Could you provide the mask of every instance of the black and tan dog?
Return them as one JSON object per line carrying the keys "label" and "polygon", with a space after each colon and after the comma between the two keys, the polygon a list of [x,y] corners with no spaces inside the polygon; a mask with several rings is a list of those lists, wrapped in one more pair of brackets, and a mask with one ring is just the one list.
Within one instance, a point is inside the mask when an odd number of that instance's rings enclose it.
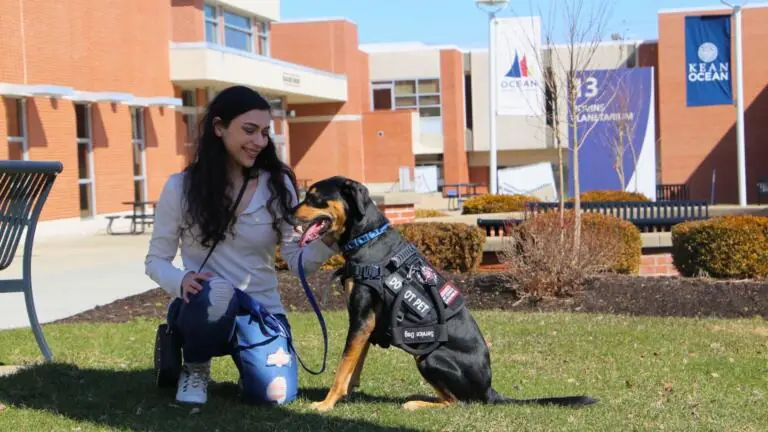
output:
{"label": "black and tan dog", "polygon": [[397,230],[388,228],[389,221],[369,197],[368,191],[362,184],[343,177],[333,177],[313,184],[302,201],[293,210],[294,222],[303,225],[302,246],[331,232],[337,239],[346,261],[345,267],[340,270],[348,300],[349,327],[341,361],[337,368],[333,384],[324,400],[313,404],[313,408],[322,411],[330,410],[359,383],[360,374],[371,343],[385,347],[394,345],[414,355],[419,372],[438,394],[438,402],[408,401],[403,407],[410,410],[476,402],[490,404],[550,404],[568,406],[580,406],[592,404],[598,400],[585,396],[574,396],[518,400],[501,395],[492,387],[489,350],[478,326],[466,307],[458,289],[443,278]]}

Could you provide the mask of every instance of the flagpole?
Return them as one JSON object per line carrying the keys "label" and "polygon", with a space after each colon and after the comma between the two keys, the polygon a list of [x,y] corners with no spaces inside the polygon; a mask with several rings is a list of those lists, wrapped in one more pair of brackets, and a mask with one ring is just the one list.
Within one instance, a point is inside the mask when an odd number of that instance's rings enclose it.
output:
{"label": "flagpole", "polygon": [[497,151],[496,135],[497,89],[496,64],[494,55],[495,49],[495,27],[496,23],[495,19],[497,14],[508,6],[509,0],[475,0],[477,7],[485,6],[489,21],[488,36],[489,36],[488,63],[489,71],[488,75],[489,97],[489,186],[488,194],[498,194]]}
{"label": "flagpole", "polygon": [[747,2],[737,5],[730,4],[724,0],[720,1],[731,8],[734,21],[734,36],[735,52],[734,59],[735,63],[736,87],[736,134],[737,156],[737,171],[738,185],[739,207],[747,207],[746,169],[744,118],[744,100],[743,77],[742,16],[743,7]]}

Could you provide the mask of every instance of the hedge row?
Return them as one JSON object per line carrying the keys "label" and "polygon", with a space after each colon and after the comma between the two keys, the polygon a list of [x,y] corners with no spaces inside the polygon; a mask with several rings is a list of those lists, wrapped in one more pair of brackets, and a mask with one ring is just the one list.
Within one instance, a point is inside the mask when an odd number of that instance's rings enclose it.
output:
{"label": "hedge row", "polygon": [[540,201],[537,197],[527,195],[515,194],[513,195],[482,195],[469,198],[465,200],[462,206],[462,214],[504,213],[509,212],[517,212],[524,211],[526,202],[536,202]]}
{"label": "hedge row", "polygon": [[[486,237],[484,231],[477,227],[461,223],[427,222],[421,223],[394,225],[394,229],[399,230],[407,239],[415,244],[423,255],[437,268],[445,270],[465,273],[474,272],[478,267],[482,259],[483,247]],[[345,263],[341,255],[335,255],[320,268],[330,270],[340,268]],[[287,270],[287,264],[282,258],[278,249],[275,260],[275,266],[277,270]]]}
{"label": "hedge row", "polygon": [[[719,278],[768,278],[768,216],[725,216],[702,221],[688,222],[676,225],[672,231],[672,253],[674,265],[683,276],[707,276]],[[474,272],[481,262],[485,240],[485,232],[476,226],[462,223],[428,222],[397,225],[393,226],[410,241],[439,269],[458,272]],[[611,266],[611,272],[634,274],[639,272],[642,242],[639,230],[630,222],[611,216],[607,216],[596,213],[582,213],[582,239],[603,238],[606,233],[617,232],[620,242],[615,259]],[[530,229],[538,224],[539,228],[550,225],[559,219],[559,212],[548,212],[536,216],[520,225],[515,231]],[[323,269],[335,269],[343,265],[343,258],[338,254],[323,265]],[[275,266],[279,270],[286,270],[287,266],[277,251]],[[571,211],[566,211],[567,218],[572,218]]]}
{"label": "hedge row", "polygon": [[[614,273],[627,274],[639,274],[641,259],[642,240],[640,230],[632,223],[616,217],[592,212],[588,213],[582,213],[581,241],[584,248],[591,247],[589,243],[596,242],[595,248],[600,248],[611,251],[609,271]],[[517,227],[516,231],[545,232],[551,232],[558,234],[565,229],[571,237],[575,226],[574,210],[566,210],[562,218],[559,211],[555,211],[538,214],[527,220]],[[553,242],[559,239],[546,238],[542,237],[541,241]],[[613,244],[602,244],[599,242],[609,242]]]}
{"label": "hedge row", "polygon": [[[581,202],[646,202],[651,200],[648,197],[641,193],[615,190],[597,190],[593,191],[590,191],[580,194],[580,198]],[[572,197],[569,201],[573,201]]]}
{"label": "hedge row", "polygon": [[[507,195],[493,195],[487,194],[469,198],[464,201],[462,214],[506,213],[524,211],[526,202],[540,202],[539,198],[535,196],[519,194]],[[595,191],[590,191],[580,194],[581,202],[588,202],[605,201],[614,202],[630,202],[649,201],[651,200],[642,193],[613,190],[599,190]],[[572,202],[574,198],[571,198],[567,201]]]}
{"label": "hedge row", "polygon": [[683,276],[707,276],[717,278],[761,278],[768,277],[768,217],[762,216],[739,215],[733,216],[718,217],[702,221],[686,222],[675,226],[672,231],[672,251],[673,263]]}

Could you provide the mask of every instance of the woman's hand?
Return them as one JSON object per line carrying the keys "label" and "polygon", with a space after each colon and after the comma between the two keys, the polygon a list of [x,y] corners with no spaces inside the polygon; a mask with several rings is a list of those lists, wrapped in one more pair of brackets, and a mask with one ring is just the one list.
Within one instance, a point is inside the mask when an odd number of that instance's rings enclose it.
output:
{"label": "woman's hand", "polygon": [[182,292],[183,297],[185,302],[189,303],[189,298],[188,296],[190,293],[195,294],[201,291],[203,287],[196,281],[203,280],[207,280],[214,276],[214,274],[210,272],[196,273],[198,272],[188,272],[184,277],[181,284]]}

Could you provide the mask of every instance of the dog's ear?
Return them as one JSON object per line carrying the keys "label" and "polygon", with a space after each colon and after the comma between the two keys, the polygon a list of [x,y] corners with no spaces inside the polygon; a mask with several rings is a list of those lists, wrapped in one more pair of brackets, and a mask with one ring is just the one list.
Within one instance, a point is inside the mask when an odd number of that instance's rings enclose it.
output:
{"label": "dog's ear", "polygon": [[342,188],[342,193],[351,209],[354,212],[361,217],[365,214],[365,210],[369,199],[369,193],[367,188],[362,184],[356,181],[349,179],[345,179]]}

